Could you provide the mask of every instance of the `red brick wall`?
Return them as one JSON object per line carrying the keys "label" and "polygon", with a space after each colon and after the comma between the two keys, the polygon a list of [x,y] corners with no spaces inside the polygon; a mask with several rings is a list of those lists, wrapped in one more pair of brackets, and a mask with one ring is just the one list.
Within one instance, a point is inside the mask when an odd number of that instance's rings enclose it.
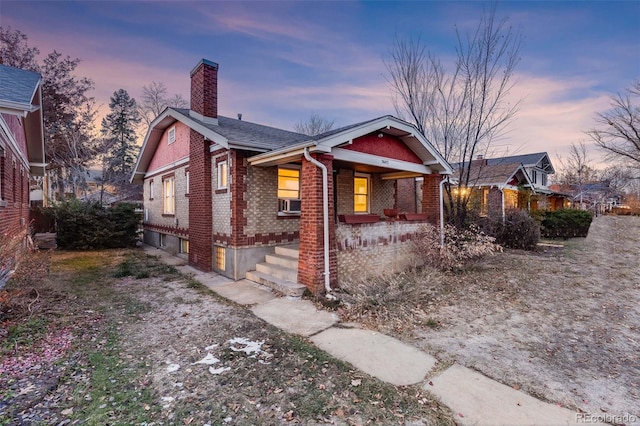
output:
{"label": "red brick wall", "polygon": [[[323,243],[324,237],[322,181],[322,172],[320,168],[305,159],[302,160],[301,181],[302,213],[300,220],[300,248],[298,274],[298,282],[307,286],[311,292],[317,294],[324,291],[324,248]],[[328,170],[328,189],[329,213],[330,281],[331,287],[337,287],[337,264],[333,197],[333,178],[332,155],[314,155],[315,158],[326,166]]]}
{"label": "red brick wall", "polygon": [[203,60],[199,64],[191,73],[191,96],[190,109],[206,117],[217,118],[217,83],[218,65],[209,61]]}
{"label": "red brick wall", "polygon": [[495,187],[490,187],[489,191],[487,203],[487,211],[489,216],[496,218],[502,217],[502,194],[500,190]]}
{"label": "red brick wall", "polygon": [[245,233],[245,228],[247,224],[246,212],[247,206],[247,202],[245,198],[247,195],[247,165],[245,159],[245,153],[234,149],[230,151],[230,188],[232,196],[230,209],[231,211],[231,246],[242,246],[247,245],[247,236]]}
{"label": "red brick wall", "polygon": [[206,271],[212,271],[212,245],[213,241],[212,228],[212,200],[211,155],[209,151],[209,145],[201,134],[194,130],[190,130],[190,160],[189,169],[190,173],[189,206],[189,263],[199,269]]}
{"label": "red brick wall", "polygon": [[423,176],[422,201],[422,213],[427,214],[427,220],[434,225],[438,225],[440,221],[440,183],[444,176],[439,174],[427,174]]}
{"label": "red brick wall", "polygon": [[16,154],[11,150],[9,146],[5,147],[4,156],[0,157],[0,235],[7,233],[19,232],[23,230],[28,226],[29,212],[29,183],[28,179],[29,173]]}
{"label": "red brick wall", "polygon": [[400,213],[404,212],[409,213],[417,213],[416,192],[416,183],[415,178],[407,178],[405,179],[400,179],[396,180],[396,207]]}

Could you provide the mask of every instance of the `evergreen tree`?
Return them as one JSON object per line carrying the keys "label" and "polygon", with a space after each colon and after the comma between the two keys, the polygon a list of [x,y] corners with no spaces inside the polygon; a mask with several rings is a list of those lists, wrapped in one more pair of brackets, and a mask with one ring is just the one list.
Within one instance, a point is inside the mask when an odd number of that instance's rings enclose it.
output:
{"label": "evergreen tree", "polygon": [[104,181],[112,184],[122,192],[126,192],[130,188],[129,181],[136,160],[137,146],[137,140],[136,129],[141,120],[138,107],[134,98],[130,97],[126,90],[118,89],[110,99],[109,107],[111,112],[102,120],[103,150],[103,161],[105,173]]}

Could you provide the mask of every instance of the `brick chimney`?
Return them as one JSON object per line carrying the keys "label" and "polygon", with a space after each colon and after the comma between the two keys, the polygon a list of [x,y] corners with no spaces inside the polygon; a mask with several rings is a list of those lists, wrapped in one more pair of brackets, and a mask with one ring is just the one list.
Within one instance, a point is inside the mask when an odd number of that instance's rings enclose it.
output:
{"label": "brick chimney", "polygon": [[190,103],[191,115],[195,118],[211,124],[217,124],[217,118],[218,114],[217,107],[217,84],[218,64],[203,58],[194,68],[190,73],[191,79],[191,96]]}
{"label": "brick chimney", "polygon": [[483,166],[487,166],[488,163],[486,157],[485,159],[483,155],[477,155],[475,160],[472,160],[471,165],[474,166],[482,167]]}

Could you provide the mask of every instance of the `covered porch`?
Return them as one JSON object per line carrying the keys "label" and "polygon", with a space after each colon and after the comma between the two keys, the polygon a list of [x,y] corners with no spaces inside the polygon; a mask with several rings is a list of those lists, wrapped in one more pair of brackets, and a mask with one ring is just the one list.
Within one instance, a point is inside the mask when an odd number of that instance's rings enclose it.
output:
{"label": "covered porch", "polygon": [[[410,262],[411,241],[420,231],[420,226],[427,222],[438,225],[441,215],[441,183],[444,176],[451,173],[451,168],[412,125],[388,115],[378,119],[319,135],[304,144],[255,156],[248,159],[249,165],[260,167],[299,167],[299,244],[297,281],[316,294],[330,291],[338,286],[340,279],[364,271],[374,273],[392,269],[404,269]],[[422,202],[411,211],[398,209],[404,186],[397,183],[405,179],[414,181],[418,176],[423,179]]]}

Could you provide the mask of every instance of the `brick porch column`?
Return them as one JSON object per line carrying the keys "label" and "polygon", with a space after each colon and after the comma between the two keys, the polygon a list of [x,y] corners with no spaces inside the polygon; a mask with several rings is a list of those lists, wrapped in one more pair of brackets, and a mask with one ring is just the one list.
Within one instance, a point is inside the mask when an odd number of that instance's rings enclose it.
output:
{"label": "brick porch column", "polygon": [[231,212],[230,224],[232,229],[231,244],[234,247],[244,246],[248,244],[248,239],[245,233],[245,227],[247,224],[247,218],[245,214],[247,206],[247,186],[246,182],[247,170],[244,153],[235,149],[230,150],[231,166],[229,171],[230,175],[230,190],[232,195],[230,208]]}
{"label": "brick porch column", "polygon": [[189,169],[190,177],[189,200],[189,264],[203,271],[212,271],[212,201],[211,156],[209,150],[209,144],[205,142],[203,135],[191,129],[190,134],[190,158]]}
{"label": "brick porch column", "polygon": [[[302,203],[300,221],[300,235],[298,273],[298,282],[305,285],[313,294],[324,293],[324,247],[323,198],[322,169],[303,158],[301,173],[301,197]],[[335,228],[333,194],[333,169],[332,164],[333,156],[326,154],[312,154],[313,157],[327,167],[328,177],[329,247],[330,269],[330,284],[332,288],[337,288],[337,264],[335,236]]]}
{"label": "brick porch column", "polygon": [[422,213],[427,214],[427,220],[434,225],[438,226],[440,222],[440,183],[444,177],[444,175],[436,174],[425,174],[423,177],[422,200]]}

